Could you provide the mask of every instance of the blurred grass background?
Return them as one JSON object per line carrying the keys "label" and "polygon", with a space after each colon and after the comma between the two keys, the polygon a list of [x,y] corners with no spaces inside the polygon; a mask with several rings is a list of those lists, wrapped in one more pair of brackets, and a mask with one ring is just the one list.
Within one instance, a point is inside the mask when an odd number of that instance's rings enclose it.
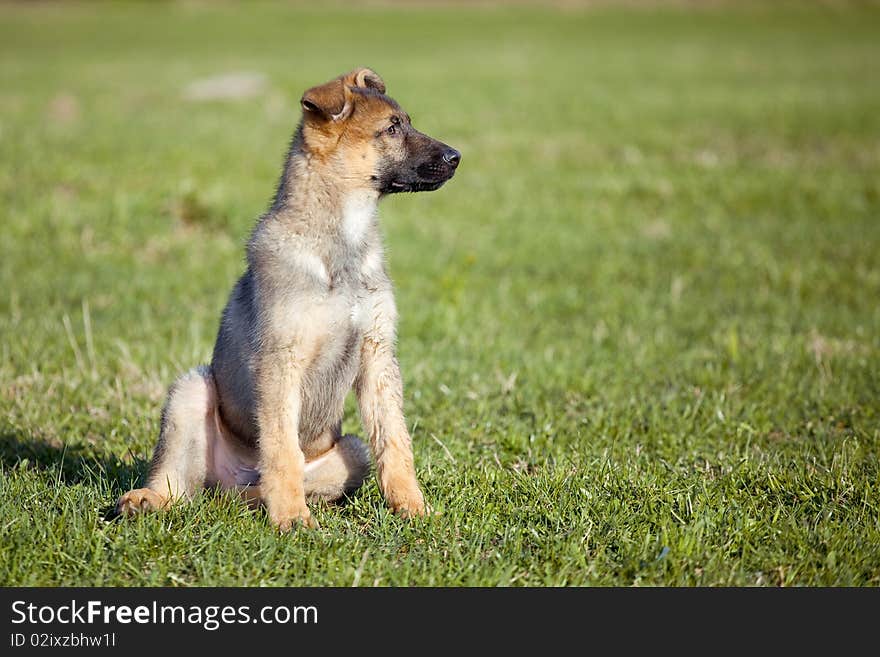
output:
{"label": "blurred grass background", "polygon": [[[138,3],[42,3],[0,4],[0,583],[7,585],[632,585],[871,585],[880,584],[880,381],[880,11],[876,3],[694,3],[418,4]],[[323,529],[278,538],[265,520],[222,495],[208,495],[189,507],[129,523],[104,523],[102,512],[141,476],[154,444],[164,392],[177,373],[209,359],[220,311],[243,264],[243,241],[272,196],[303,90],[362,64],[378,71],[418,128],[462,150],[464,162],[454,180],[437,193],[388,198],[379,210],[401,314],[399,352],[419,474],[440,517],[407,524],[388,514],[372,481],[346,506],[315,509]],[[352,403],[345,430],[361,432]]]}

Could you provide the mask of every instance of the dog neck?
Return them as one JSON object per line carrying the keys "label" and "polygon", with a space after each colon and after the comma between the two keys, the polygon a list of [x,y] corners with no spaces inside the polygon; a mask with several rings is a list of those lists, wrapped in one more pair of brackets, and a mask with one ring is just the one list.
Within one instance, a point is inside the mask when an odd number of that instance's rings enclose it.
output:
{"label": "dog neck", "polygon": [[350,246],[362,245],[368,238],[375,226],[379,192],[369,187],[367,181],[353,179],[342,170],[342,162],[335,158],[323,158],[310,153],[304,146],[299,130],[292,144],[271,210],[269,214],[288,224],[298,233],[336,233]]}

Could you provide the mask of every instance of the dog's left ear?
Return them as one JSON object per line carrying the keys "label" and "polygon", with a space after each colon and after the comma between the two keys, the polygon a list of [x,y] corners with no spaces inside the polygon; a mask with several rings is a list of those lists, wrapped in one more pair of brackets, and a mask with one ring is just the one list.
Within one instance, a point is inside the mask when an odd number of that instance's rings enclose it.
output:
{"label": "dog's left ear", "polygon": [[379,75],[369,68],[360,68],[343,75],[322,85],[311,88],[304,93],[301,99],[302,108],[308,115],[318,117],[335,122],[346,120],[353,110],[353,100],[350,87],[374,88],[381,93],[385,93],[386,88],[383,80]]}

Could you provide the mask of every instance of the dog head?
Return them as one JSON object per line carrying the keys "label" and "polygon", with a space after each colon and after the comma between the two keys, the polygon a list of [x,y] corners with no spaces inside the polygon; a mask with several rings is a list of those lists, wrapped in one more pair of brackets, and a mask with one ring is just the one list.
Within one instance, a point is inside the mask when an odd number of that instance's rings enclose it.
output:
{"label": "dog head", "polygon": [[412,125],[409,115],[391,98],[385,94],[386,86],[380,76],[369,68],[360,68],[306,91],[301,100],[303,111],[302,135],[304,149],[332,169],[347,186],[370,188],[382,194],[436,190],[453,176],[460,162],[461,154],[453,148],[416,130]]}

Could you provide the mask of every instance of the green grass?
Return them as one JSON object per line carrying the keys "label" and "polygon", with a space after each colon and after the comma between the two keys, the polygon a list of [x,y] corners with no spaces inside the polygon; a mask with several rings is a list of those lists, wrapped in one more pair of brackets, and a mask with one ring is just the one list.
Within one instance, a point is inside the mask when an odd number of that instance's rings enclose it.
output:
{"label": "green grass", "polygon": [[[741,585],[878,586],[880,575],[880,14],[876,5],[723,4],[712,8],[363,8],[212,4],[39,4],[0,7],[0,585]],[[209,359],[220,311],[243,264],[243,245],[252,224],[270,201],[303,89],[361,64],[376,68],[419,128],[461,149],[464,161],[456,178],[439,192],[389,198],[380,209],[401,316],[399,352],[419,477],[439,516],[407,523],[389,514],[372,479],[347,505],[313,509],[322,529],[278,536],[265,518],[222,494],[205,495],[190,506],[128,522],[104,522],[106,508],[142,476],[154,443],[165,390],[177,373]],[[267,87],[254,98],[197,102],[182,97],[191,81],[236,70],[262,73]],[[362,431],[350,400],[344,429]]]}

